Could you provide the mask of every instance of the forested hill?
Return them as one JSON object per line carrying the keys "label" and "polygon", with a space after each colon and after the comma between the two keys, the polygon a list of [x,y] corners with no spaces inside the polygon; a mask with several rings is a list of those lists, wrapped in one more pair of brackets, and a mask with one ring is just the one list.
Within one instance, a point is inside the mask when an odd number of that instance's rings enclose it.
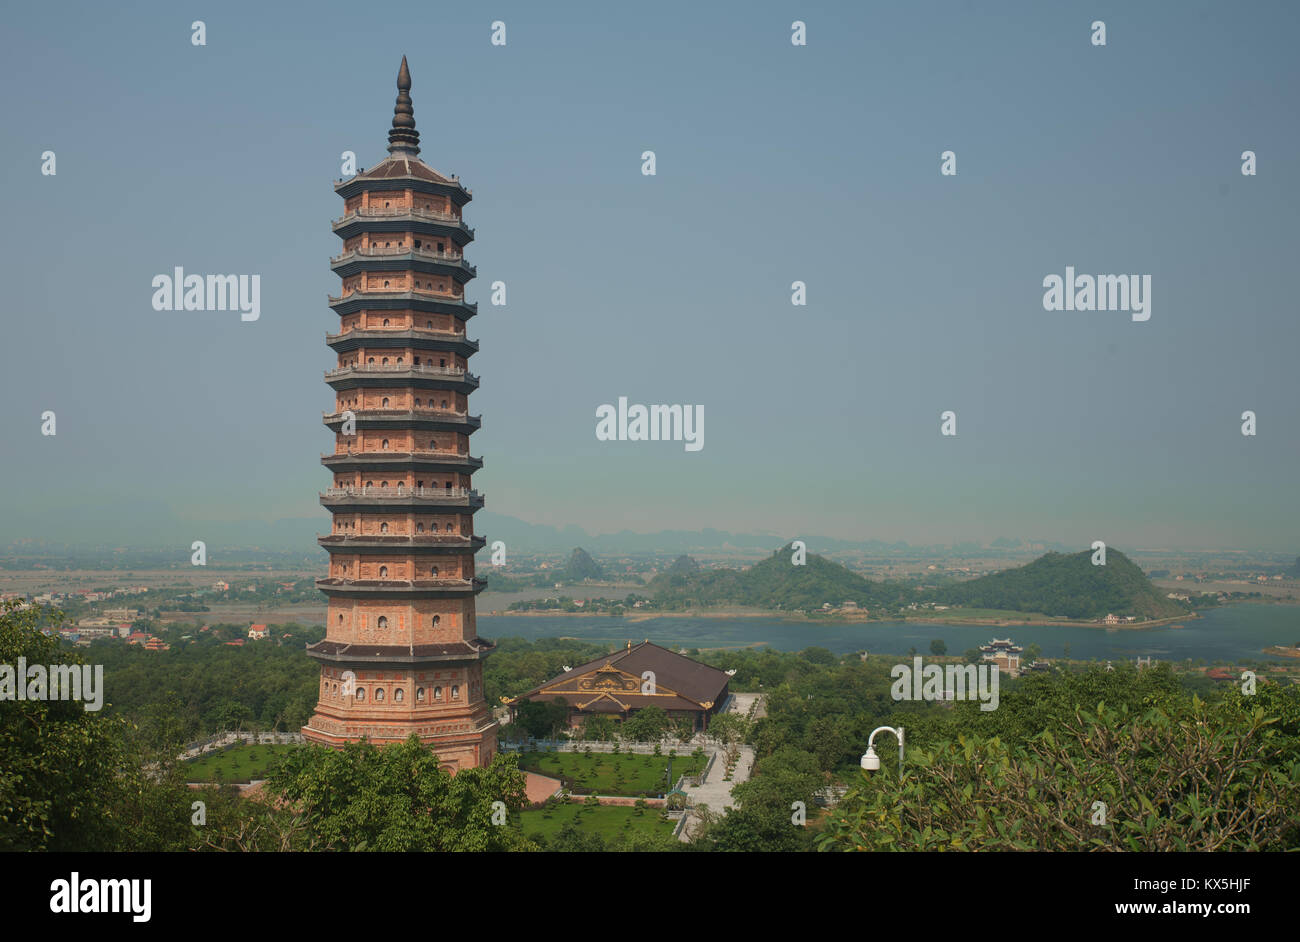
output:
{"label": "forested hill", "polygon": [[588,580],[598,580],[604,577],[603,570],[585,550],[579,547],[574,549],[563,572],[565,581],[577,582]]}
{"label": "forested hill", "polygon": [[1107,549],[1105,565],[1092,565],[1090,550],[1074,554],[1049,553],[1023,567],[1004,571],[938,590],[934,594],[935,601],[976,608],[1012,610],[1075,618],[1101,618],[1110,613],[1148,619],[1180,616],[1191,610],[1187,604],[1166,597],[1128,557],[1115,549]]}
{"label": "forested hill", "polygon": [[745,570],[712,569],[689,573],[663,573],[652,580],[649,587],[655,600],[667,607],[678,607],[688,602],[700,605],[735,604],[785,610],[818,610],[827,602],[837,607],[847,600],[864,607],[885,604],[895,607],[905,598],[909,601],[916,596],[914,590],[895,583],[873,582],[817,555],[808,554],[803,565],[792,564],[792,548],[787,545],[766,559]]}

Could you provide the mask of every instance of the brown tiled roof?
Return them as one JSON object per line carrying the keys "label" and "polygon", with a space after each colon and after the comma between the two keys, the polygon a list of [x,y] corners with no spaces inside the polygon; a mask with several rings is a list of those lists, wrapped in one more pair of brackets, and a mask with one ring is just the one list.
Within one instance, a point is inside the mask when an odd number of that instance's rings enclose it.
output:
{"label": "brown tiled roof", "polygon": [[377,165],[353,178],[359,180],[377,180],[411,178],[452,185],[459,185],[457,182],[439,173],[417,158],[411,158],[401,153],[387,158]]}
{"label": "brown tiled roof", "polygon": [[637,710],[650,706],[657,706],[666,711],[684,711],[700,709],[701,704],[694,700],[679,696],[670,697],[635,694],[628,694],[621,691],[611,692],[610,697],[601,697],[599,693],[584,692],[563,692],[537,696],[541,700],[549,700],[560,697],[573,706],[579,707],[589,712],[618,712],[622,709]]}
{"label": "brown tiled roof", "polygon": [[453,655],[473,655],[493,647],[492,643],[481,638],[474,638],[467,642],[458,642],[439,644],[401,645],[361,645],[335,641],[324,640],[308,647],[311,652],[329,656],[355,657],[359,659],[388,656],[393,657],[429,657]]}
{"label": "brown tiled roof", "polygon": [[[646,641],[577,666],[524,695],[530,697],[537,694],[544,688],[550,688],[603,667],[607,664],[638,678],[646,671],[654,672],[656,685],[679,694],[678,698],[669,699],[614,691],[621,701],[637,708],[653,704],[669,709],[681,709],[705,702],[718,703],[730,679],[724,672]],[[571,695],[583,701],[595,695],[590,692],[575,692]],[[571,694],[548,694],[548,696],[563,695],[568,699]]]}

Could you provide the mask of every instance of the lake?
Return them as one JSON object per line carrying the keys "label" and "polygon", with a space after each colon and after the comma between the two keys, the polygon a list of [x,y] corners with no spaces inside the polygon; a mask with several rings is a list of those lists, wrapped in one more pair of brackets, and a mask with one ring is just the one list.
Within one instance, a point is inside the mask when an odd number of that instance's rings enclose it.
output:
{"label": "lake", "polygon": [[1068,626],[970,627],[913,623],[841,623],[793,622],[763,617],[732,618],[666,617],[633,622],[614,617],[564,616],[479,616],[478,631],[484,638],[521,637],[530,640],[560,636],[616,644],[647,639],[668,648],[739,648],[761,643],[786,652],[819,645],[839,654],[865,650],[872,653],[905,655],[910,648],[927,655],[932,639],[943,639],[950,655],[985,644],[993,637],[1010,637],[1019,645],[1038,644],[1045,658],[1061,657],[1068,642],[1072,659],[1131,660],[1140,656],[1163,660],[1291,660],[1263,655],[1262,648],[1278,644],[1292,645],[1300,641],[1300,606],[1236,604],[1208,610],[1198,619],[1188,619],[1182,628],[1114,629]]}

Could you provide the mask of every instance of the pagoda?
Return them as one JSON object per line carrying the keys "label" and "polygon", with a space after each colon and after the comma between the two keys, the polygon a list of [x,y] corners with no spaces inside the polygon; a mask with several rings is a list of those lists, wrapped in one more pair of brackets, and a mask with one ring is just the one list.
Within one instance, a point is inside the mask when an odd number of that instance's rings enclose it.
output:
{"label": "pagoda", "polygon": [[481,426],[480,417],[468,414],[468,397],[480,384],[467,365],[478,344],[466,338],[466,323],[478,306],[465,300],[465,286],[477,273],[462,255],[475,233],[461,218],[472,192],[420,161],[407,62],[403,56],[386,160],[335,185],[345,212],[332,226],[344,245],[330,267],[342,280],[340,296],[328,299],[341,324],[326,340],[337,356],[337,366],[324,374],[336,401],[323,422],[335,435],[334,451],[321,457],[334,479],[320,500],[332,515],[331,533],[318,539],[329,554],[329,576],[316,582],[328,599],[326,637],[306,650],[321,666],[320,698],[303,732],[309,741],[336,747],[363,738],[380,745],[419,735],[451,770],[488,764],[496,748],[496,726],[483,693],[482,663],[494,646],[476,635],[475,598],[486,583],[475,578],[474,555],[486,542],[474,533],[474,513],[484,505],[470,478],[483,461],[469,455],[469,436]]}

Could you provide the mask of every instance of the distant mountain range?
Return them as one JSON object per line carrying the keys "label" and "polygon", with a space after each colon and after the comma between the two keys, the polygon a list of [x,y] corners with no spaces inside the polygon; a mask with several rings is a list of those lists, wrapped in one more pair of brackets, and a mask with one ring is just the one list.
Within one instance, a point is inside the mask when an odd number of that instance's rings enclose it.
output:
{"label": "distant mountain range", "polygon": [[[317,534],[329,531],[330,518],[323,509],[316,516],[265,521],[181,521],[161,501],[132,500],[79,505],[57,515],[17,508],[0,522],[0,549],[19,550],[25,545],[38,545],[47,549],[98,547],[160,548],[175,544],[183,546],[187,555],[191,541],[204,540],[210,552],[232,547],[312,552]],[[797,537],[813,550],[824,553],[863,552],[878,555],[915,555],[940,553],[954,556],[995,555],[1049,549],[1071,550],[1072,546],[999,537],[990,547],[971,542],[939,546],[922,546],[878,540],[848,540],[815,535],[763,533],[738,533],[710,528],[639,533],[628,530],[596,536],[579,527],[536,524],[485,510],[476,515],[476,531],[490,541],[503,540],[511,552],[566,554],[577,545],[596,555],[713,553],[768,554],[773,546]]]}

